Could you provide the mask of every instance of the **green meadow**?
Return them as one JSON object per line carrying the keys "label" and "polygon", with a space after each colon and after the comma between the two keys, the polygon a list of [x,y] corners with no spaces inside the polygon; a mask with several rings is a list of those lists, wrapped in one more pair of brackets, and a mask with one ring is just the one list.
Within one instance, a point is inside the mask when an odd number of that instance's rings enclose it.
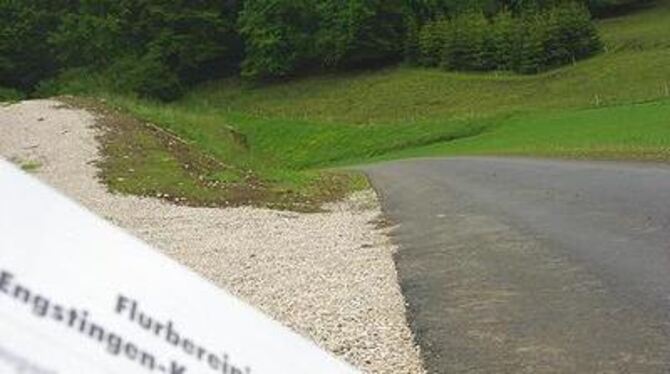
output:
{"label": "green meadow", "polygon": [[[498,155],[656,161],[670,161],[670,6],[666,2],[622,16],[599,21],[598,26],[606,51],[585,61],[537,75],[518,75],[510,73],[456,73],[435,69],[399,66],[379,70],[320,75],[261,85],[233,79],[211,82],[193,90],[177,102],[167,104],[95,92],[106,100],[105,106],[117,109],[111,118],[127,118],[123,131],[112,131],[105,138],[103,176],[112,189],[122,192],[161,196],[198,205],[232,205],[247,204],[308,211],[366,185],[364,177],[346,170],[346,166],[398,158],[461,155]],[[95,84],[84,77],[70,83],[65,90],[86,95]]]}

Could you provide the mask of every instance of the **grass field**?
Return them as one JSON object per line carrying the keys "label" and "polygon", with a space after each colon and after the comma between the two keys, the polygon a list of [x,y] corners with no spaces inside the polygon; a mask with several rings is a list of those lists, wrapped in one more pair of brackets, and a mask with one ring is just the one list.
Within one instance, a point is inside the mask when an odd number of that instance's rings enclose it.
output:
{"label": "grass field", "polygon": [[500,155],[554,157],[577,159],[596,159],[649,161],[666,162],[670,161],[670,100],[581,110],[562,110],[515,117],[500,123],[479,136],[404,150],[385,155],[383,159],[440,155]]}
{"label": "grass field", "polygon": [[[577,64],[535,76],[520,76],[507,73],[466,74],[399,66],[378,71],[326,75],[263,86],[251,86],[236,80],[225,80],[198,87],[177,103],[160,104],[107,94],[108,102],[133,116],[157,126],[143,126],[141,134],[121,131],[107,141],[107,160],[102,174],[113,189],[132,193],[176,197],[195,204],[251,204],[313,211],[324,201],[336,199],[366,183],[359,177],[329,168],[337,166],[403,157],[446,155],[512,155],[669,161],[670,153],[670,6],[665,2],[645,10],[598,23],[607,52]],[[186,167],[206,158],[216,161],[196,168]],[[171,147],[169,138],[184,142],[179,151]],[[153,149],[134,156],[130,149]],[[168,131],[158,136],[156,128]]]}

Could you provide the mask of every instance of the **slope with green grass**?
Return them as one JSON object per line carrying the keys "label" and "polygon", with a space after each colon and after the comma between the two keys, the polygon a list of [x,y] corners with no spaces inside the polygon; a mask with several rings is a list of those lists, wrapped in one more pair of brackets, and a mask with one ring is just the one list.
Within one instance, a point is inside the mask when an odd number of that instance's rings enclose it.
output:
{"label": "slope with green grass", "polygon": [[301,119],[315,121],[362,124],[375,123],[402,123],[459,117],[488,116],[503,113],[551,108],[584,108],[599,105],[611,105],[651,100],[670,95],[667,91],[670,79],[670,5],[664,3],[652,8],[622,17],[601,21],[599,28],[608,52],[583,62],[539,75],[523,76],[504,73],[449,73],[433,69],[409,68],[391,68],[380,71],[313,77],[257,88],[247,86],[235,80],[226,80],[210,84],[194,91],[181,102],[187,108],[217,108],[224,111],[243,112],[257,117]]}
{"label": "slope with green grass", "polygon": [[438,143],[427,146],[408,149],[384,155],[384,159],[394,158],[441,155],[506,155],[592,159],[629,160],[669,162],[670,158],[670,100],[581,110],[559,110],[546,113],[538,113],[510,118],[477,137],[456,140],[448,143]]}
{"label": "slope with green grass", "polygon": [[[227,165],[225,171],[195,173],[192,178],[217,182],[215,194],[228,194],[231,188],[252,184],[260,193],[252,194],[244,203],[286,207],[292,209],[314,209],[323,201],[336,199],[362,183],[354,177],[324,170],[329,167],[401,157],[466,154],[493,154],[618,159],[670,160],[670,4],[663,2],[653,7],[620,17],[600,21],[599,27],[608,52],[577,64],[536,76],[520,76],[507,73],[466,74],[419,68],[397,67],[378,71],[318,76],[264,86],[251,86],[233,79],[215,82],[196,89],[177,103],[159,104],[116,96],[107,96],[111,103],[141,119],[159,125],[201,152]],[[123,158],[107,179],[125,181],[112,186],[118,190],[137,193],[137,174],[124,173]],[[175,176],[164,170],[165,179],[155,178],[152,193],[174,186]]]}

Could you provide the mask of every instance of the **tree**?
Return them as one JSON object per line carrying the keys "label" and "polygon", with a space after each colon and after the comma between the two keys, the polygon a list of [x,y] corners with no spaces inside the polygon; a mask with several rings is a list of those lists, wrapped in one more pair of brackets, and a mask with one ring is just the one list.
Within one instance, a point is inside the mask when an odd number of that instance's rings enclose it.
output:
{"label": "tree", "polygon": [[47,2],[35,0],[2,0],[0,6],[0,85],[12,87],[28,91],[39,81],[53,75],[57,71],[58,66],[52,50],[45,42],[52,31],[58,27],[61,14],[71,7],[70,2],[64,0]]}
{"label": "tree", "polygon": [[408,15],[405,22],[406,26],[406,35],[404,41],[403,55],[406,62],[413,63],[419,63],[421,57],[420,42],[420,29],[419,22],[415,16]]}
{"label": "tree", "polygon": [[[405,3],[400,0],[347,0],[349,10],[346,18],[350,28],[350,32],[353,36],[341,65],[347,67],[358,67],[373,64],[382,64],[397,61],[402,55],[405,36]],[[322,17],[329,17],[325,13]]]}
{"label": "tree", "polygon": [[248,78],[259,79],[271,77],[284,76],[294,71],[299,64],[304,64],[315,58],[313,37],[318,29],[317,12],[313,2],[308,0],[246,0],[240,14],[238,23],[240,33],[245,43],[245,57],[242,63],[242,76]]}
{"label": "tree", "polygon": [[443,19],[427,23],[420,31],[419,43],[421,54],[421,63],[426,66],[437,66],[444,63],[445,59],[446,49],[450,43],[449,39],[452,32],[452,24],[448,18],[441,18]]}
{"label": "tree", "polygon": [[517,2],[517,14],[504,9],[490,19],[480,10],[471,10],[436,21],[431,21],[424,25],[419,33],[419,44],[421,52],[421,61],[427,65],[435,65],[436,56],[440,56],[437,63],[450,70],[462,70],[487,71],[497,69],[514,71],[527,74],[534,74],[555,66],[563,65],[594,54],[602,49],[598,35],[587,8],[583,5],[569,2],[543,9],[533,1],[522,5]]}
{"label": "tree", "polygon": [[58,76],[65,78],[85,74],[97,78],[89,80],[108,89],[167,99],[175,98],[187,87],[202,81],[240,72],[244,78],[260,79],[290,76],[299,71],[368,67],[396,62],[403,58],[430,66],[440,65],[453,70],[484,70],[503,69],[532,73],[587,57],[600,51],[602,47],[586,4],[604,9],[642,3],[646,0],[471,0],[245,0],[24,0],[1,0],[0,9],[0,85],[28,91],[41,81]]}
{"label": "tree", "polygon": [[519,60],[517,66],[517,71],[526,74],[533,74],[538,73],[544,70],[546,63],[546,58],[544,45],[547,34],[547,30],[546,25],[541,14],[536,14],[528,13],[522,17],[522,27],[517,30],[522,32],[520,39],[520,51]]}
{"label": "tree", "polygon": [[120,71],[128,72],[112,80],[118,90],[138,92],[142,95],[170,99],[178,96],[182,87],[236,71],[242,53],[241,44],[235,30],[238,3],[209,0],[194,2],[183,0],[80,0],[77,7],[64,14],[59,27],[50,34],[48,39],[51,47],[63,68],[85,68],[92,71],[115,75]]}
{"label": "tree", "polygon": [[602,46],[588,10],[585,6],[575,3],[567,3],[562,5],[555,7],[547,11],[544,18],[547,26],[547,37],[545,41],[545,53],[548,66],[558,66],[570,63],[589,56],[601,50]]}
{"label": "tree", "polygon": [[504,70],[514,70],[517,68],[519,59],[519,51],[518,47],[521,34],[518,30],[519,26],[513,17],[511,12],[504,10],[496,15],[492,22],[492,26],[491,37],[493,45],[493,55],[492,60],[494,61],[495,69]]}
{"label": "tree", "polygon": [[246,45],[246,55],[242,67],[242,75],[249,78],[265,78],[289,75],[300,68],[341,67],[356,67],[383,62],[395,61],[402,57],[406,32],[405,2],[398,0],[325,0],[316,1],[302,0],[298,1],[282,0],[247,0],[239,18],[240,30]]}
{"label": "tree", "polygon": [[485,70],[489,66],[492,53],[490,48],[492,44],[488,41],[489,27],[489,23],[482,12],[472,10],[461,14],[452,18],[450,23],[451,25],[446,35],[443,53],[442,65],[446,68],[454,70]]}

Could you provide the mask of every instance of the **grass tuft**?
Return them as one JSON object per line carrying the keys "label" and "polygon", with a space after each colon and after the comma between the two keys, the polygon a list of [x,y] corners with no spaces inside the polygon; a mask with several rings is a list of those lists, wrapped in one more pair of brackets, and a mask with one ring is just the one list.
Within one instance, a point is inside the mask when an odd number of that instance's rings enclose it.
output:
{"label": "grass tuft", "polygon": [[42,166],[42,164],[38,161],[30,160],[32,161],[26,161],[20,162],[20,167],[23,171],[30,172],[35,172],[39,170]]}

